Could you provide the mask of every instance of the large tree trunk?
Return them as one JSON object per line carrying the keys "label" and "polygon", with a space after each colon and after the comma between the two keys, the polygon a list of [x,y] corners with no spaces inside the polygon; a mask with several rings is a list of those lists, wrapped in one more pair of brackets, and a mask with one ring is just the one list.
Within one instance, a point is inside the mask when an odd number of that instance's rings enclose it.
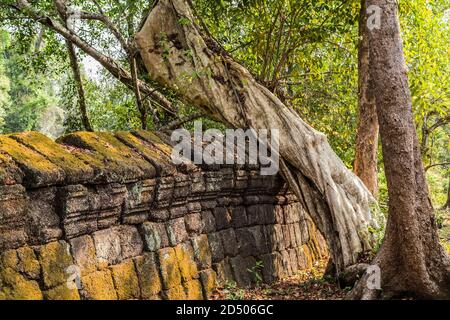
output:
{"label": "large tree trunk", "polygon": [[135,37],[142,57],[151,78],[177,92],[182,100],[198,107],[209,116],[233,127],[260,129],[279,129],[280,140],[279,151],[282,159],[280,165],[284,176],[293,190],[310,214],[326,239],[338,274],[346,267],[357,262],[360,254],[369,251],[373,248],[375,237],[369,230],[381,226],[377,221],[379,211],[375,200],[359,178],[347,169],[328,144],[326,137],[309,126],[294,112],[288,108],[268,90],[257,82],[249,71],[229,57],[219,45],[201,33],[195,24],[193,15],[185,0],[160,0],[150,13],[142,29]]}
{"label": "large tree trunk", "polygon": [[419,146],[412,115],[411,97],[408,84],[406,65],[404,60],[397,14],[397,5],[395,0],[368,0],[366,4],[381,7],[381,26],[369,32],[370,76],[374,84],[374,91],[376,102],[389,197],[389,215],[383,244],[372,264],[379,266],[381,273],[381,290],[371,289],[367,286],[368,274],[360,280],[350,295],[354,298],[388,298],[402,296],[410,296],[418,298],[450,298],[450,259],[440,244],[432,206],[429,198]]}
{"label": "large tree trunk", "polygon": [[[369,66],[368,29],[364,27],[367,21],[365,14],[360,14],[359,25],[359,39],[358,62],[358,124],[356,138],[354,171],[374,196],[377,197],[378,193],[377,168],[378,126],[378,121],[376,112],[375,99],[372,92],[373,86],[369,74]],[[365,0],[361,0],[361,13],[366,11]]]}

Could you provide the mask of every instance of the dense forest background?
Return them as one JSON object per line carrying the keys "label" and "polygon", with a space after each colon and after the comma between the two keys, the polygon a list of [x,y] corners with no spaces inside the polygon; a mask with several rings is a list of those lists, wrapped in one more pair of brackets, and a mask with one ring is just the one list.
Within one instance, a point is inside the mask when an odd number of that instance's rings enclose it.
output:
{"label": "dense forest background", "polygon": [[[358,108],[358,27],[359,1],[291,0],[287,1],[227,0],[216,1],[194,0],[193,4],[211,34],[231,54],[254,74],[257,79],[271,90],[286,104],[295,109],[306,122],[326,134],[332,147],[348,167],[352,168],[355,155],[355,142]],[[0,0],[4,6],[0,12],[0,133],[38,130],[54,138],[66,133],[85,129],[79,107],[79,94],[64,39],[53,31],[17,14],[11,15],[7,0]],[[437,210],[448,203],[450,148],[449,106],[450,60],[449,44],[450,1],[399,0],[400,20],[417,132],[421,143],[422,154],[433,204]],[[141,127],[141,119],[133,91],[115,78],[95,61],[80,50],[75,49],[81,73],[88,119],[94,131],[131,130]],[[71,1],[74,6],[93,12],[100,10],[113,21],[122,34],[135,34],[151,6],[151,1],[115,1],[103,0],[99,1]],[[120,62],[127,63],[127,55],[104,24],[93,19],[76,21],[74,27],[86,42]],[[378,158],[379,198],[382,209],[386,209],[387,191],[380,151]],[[146,118],[148,128],[157,129],[173,120],[158,108],[158,114]],[[164,92],[184,116],[196,111],[180,102],[169,92]],[[30,1],[44,11],[52,9],[52,1]],[[445,209],[437,212],[439,219],[443,219]],[[221,126],[211,121],[210,126]]]}

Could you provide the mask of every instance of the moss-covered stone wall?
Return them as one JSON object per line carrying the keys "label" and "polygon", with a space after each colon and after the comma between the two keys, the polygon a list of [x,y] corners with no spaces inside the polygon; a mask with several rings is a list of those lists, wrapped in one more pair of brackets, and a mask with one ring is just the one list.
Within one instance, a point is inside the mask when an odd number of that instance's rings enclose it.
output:
{"label": "moss-covered stone wall", "polygon": [[[265,282],[270,282],[311,266],[313,261],[327,255],[325,243],[306,213],[278,176],[260,176],[258,168],[250,166],[204,166],[186,165],[174,166],[170,160],[171,148],[158,133],[141,131],[137,132],[101,133],[79,132],[62,137],[55,142],[39,133],[31,132],[0,136],[0,299],[206,299],[218,284],[233,280],[243,286],[252,285],[256,279],[252,269],[259,273]],[[254,268],[260,260],[260,268]]]}

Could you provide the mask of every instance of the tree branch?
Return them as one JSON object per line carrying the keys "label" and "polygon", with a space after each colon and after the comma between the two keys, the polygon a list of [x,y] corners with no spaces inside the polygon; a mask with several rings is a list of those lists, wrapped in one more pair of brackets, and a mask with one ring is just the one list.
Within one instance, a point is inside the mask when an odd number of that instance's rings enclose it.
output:
{"label": "tree branch", "polygon": [[[98,51],[87,43],[77,35],[50,17],[42,14],[35,10],[27,0],[17,0],[16,4],[13,7],[26,15],[35,21],[53,30],[71,42],[87,54],[92,57],[97,61],[115,77],[129,88],[133,90],[133,81],[131,75],[125,69],[120,66],[110,57]],[[163,109],[172,114],[176,114],[171,102],[164,97],[164,95],[147,85],[144,81],[138,80],[139,89],[142,93],[147,94],[153,99],[157,101]]]}

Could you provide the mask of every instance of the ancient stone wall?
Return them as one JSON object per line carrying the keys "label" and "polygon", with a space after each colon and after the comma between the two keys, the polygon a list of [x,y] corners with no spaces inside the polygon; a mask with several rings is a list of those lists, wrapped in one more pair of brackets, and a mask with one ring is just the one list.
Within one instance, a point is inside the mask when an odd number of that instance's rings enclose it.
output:
{"label": "ancient stone wall", "polygon": [[263,281],[269,282],[311,266],[314,260],[327,255],[325,244],[306,213],[278,176],[260,176],[258,168],[250,166],[215,166],[173,165],[170,160],[171,149],[156,133],[140,132],[96,133],[79,132],[62,137],[56,142],[38,133],[30,132],[0,137],[0,299],[207,299],[215,286],[226,281],[235,281],[241,285],[250,285],[256,281],[255,271],[262,276]]}

